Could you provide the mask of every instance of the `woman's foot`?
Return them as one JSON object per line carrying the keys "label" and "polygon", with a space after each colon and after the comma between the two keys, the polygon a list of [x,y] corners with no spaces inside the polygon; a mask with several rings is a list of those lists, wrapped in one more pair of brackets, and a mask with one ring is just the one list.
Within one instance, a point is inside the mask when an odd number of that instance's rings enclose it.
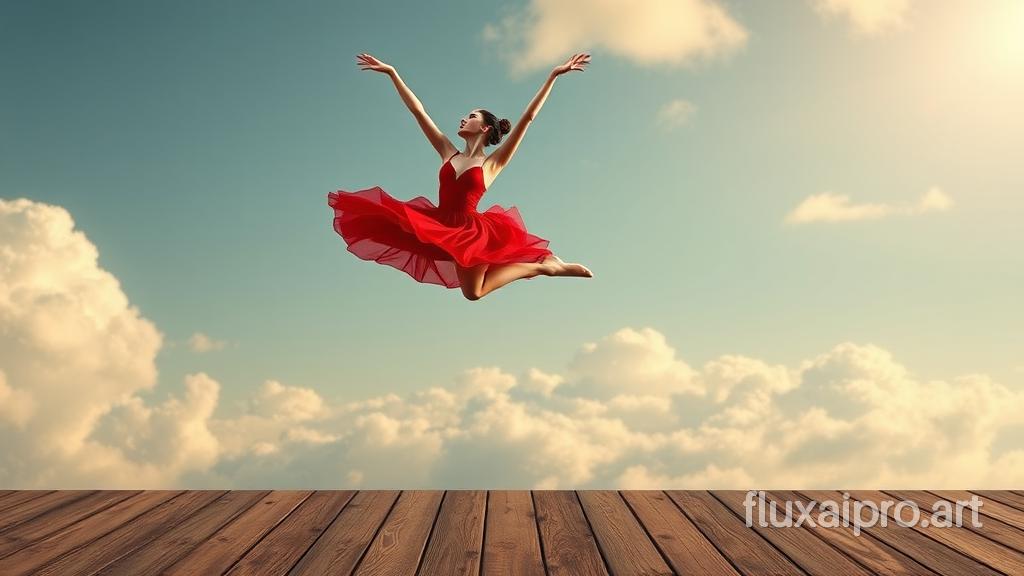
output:
{"label": "woman's foot", "polygon": [[542,261],[543,265],[547,266],[548,275],[554,276],[593,277],[593,273],[586,267],[577,263],[566,263],[553,254]]}

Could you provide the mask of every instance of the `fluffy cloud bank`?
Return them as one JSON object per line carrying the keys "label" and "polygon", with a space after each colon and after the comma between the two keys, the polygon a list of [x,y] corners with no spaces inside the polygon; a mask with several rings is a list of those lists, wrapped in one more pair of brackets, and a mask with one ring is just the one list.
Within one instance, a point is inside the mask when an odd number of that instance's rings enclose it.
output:
{"label": "fluffy cloud bank", "polygon": [[582,345],[557,374],[530,369],[518,375],[494,366],[471,367],[456,375],[450,386],[329,404],[314,389],[268,380],[239,415],[217,415],[219,384],[203,372],[187,376],[182,390],[161,404],[150,405],[139,395],[156,384],[154,361],[163,337],[128,301],[114,277],[97,266],[97,251],[62,208],[23,200],[0,200],[0,443],[0,488],[310,487],[315,488],[809,488],[921,486],[936,488],[1003,487],[1024,482],[1024,454],[1018,436],[1024,428],[1024,393],[977,374],[924,382],[877,345],[846,342],[790,367],[731,353],[691,367],[656,329],[627,327]]}
{"label": "fluffy cloud bank", "polygon": [[948,211],[954,203],[950,196],[937,187],[931,187],[915,204],[903,205],[884,203],[869,203],[853,204],[848,195],[840,195],[829,192],[811,196],[805,199],[786,216],[785,224],[800,224],[812,222],[834,222],[879,219],[895,215],[912,215],[940,211]]}
{"label": "fluffy cloud bank", "polygon": [[721,3],[715,0],[611,0],[600,2],[581,0],[531,0],[524,8],[511,11],[497,24],[489,24],[484,29],[483,37],[497,46],[515,76],[559,64],[576,52],[600,48],[611,54],[641,65],[681,65],[722,57],[744,47],[748,36],[746,29],[732,17]]}

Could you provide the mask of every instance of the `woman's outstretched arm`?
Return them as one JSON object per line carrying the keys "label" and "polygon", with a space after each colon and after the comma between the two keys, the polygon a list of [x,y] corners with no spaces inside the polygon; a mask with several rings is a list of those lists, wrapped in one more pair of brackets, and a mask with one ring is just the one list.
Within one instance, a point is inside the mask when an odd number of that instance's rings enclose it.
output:
{"label": "woman's outstretched arm", "polygon": [[429,116],[419,100],[398,74],[394,67],[379,60],[368,54],[365,53],[358,55],[363,70],[371,70],[386,73],[392,80],[401,98],[413,115],[429,141],[437,151],[440,157],[444,159],[456,149],[450,141],[440,130]]}
{"label": "woman's outstretched arm", "polygon": [[512,127],[505,141],[489,158],[493,165],[492,170],[496,173],[505,167],[510,161],[523,138],[529,125],[536,117],[552,88],[557,77],[567,72],[575,70],[584,71],[584,67],[589,63],[590,55],[585,53],[580,53],[573,56],[563,64],[553,69],[540,89],[529,104],[518,122]]}

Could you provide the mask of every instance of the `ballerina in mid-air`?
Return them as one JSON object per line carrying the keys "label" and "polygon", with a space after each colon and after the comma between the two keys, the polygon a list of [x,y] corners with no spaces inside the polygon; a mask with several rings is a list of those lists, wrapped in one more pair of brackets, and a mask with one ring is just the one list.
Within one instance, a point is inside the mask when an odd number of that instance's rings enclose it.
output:
{"label": "ballerina in mid-air", "polygon": [[[461,120],[458,135],[466,141],[461,152],[434,123],[421,103],[400,77],[394,67],[364,52],[357,57],[360,68],[387,74],[428,139],[444,161],[440,169],[438,206],[422,195],[408,201],[397,200],[379,187],[355,191],[340,190],[328,193],[328,204],[335,211],[334,228],[357,257],[400,269],[420,282],[460,288],[467,299],[477,300],[512,281],[540,276],[593,277],[591,271],[581,264],[564,262],[547,248],[549,241],[528,232],[516,207],[492,206],[482,213],[477,211],[478,202],[500,172],[507,166],[558,77],[570,71],[582,71],[589,62],[590,54],[580,53],[553,69],[515,126],[484,109],[474,109]],[[506,133],[508,139],[489,156],[484,153],[486,146],[499,144]]]}

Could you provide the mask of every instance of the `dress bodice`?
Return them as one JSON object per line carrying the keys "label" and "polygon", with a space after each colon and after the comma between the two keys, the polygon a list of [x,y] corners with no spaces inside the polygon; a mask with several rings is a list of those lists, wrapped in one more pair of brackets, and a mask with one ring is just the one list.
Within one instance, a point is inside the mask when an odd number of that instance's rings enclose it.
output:
{"label": "dress bodice", "polygon": [[472,212],[477,211],[477,206],[486,189],[484,185],[484,175],[482,166],[474,166],[457,175],[454,167],[451,163],[451,158],[458,154],[458,151],[443,164],[439,173],[439,208],[446,211],[457,212]]}
{"label": "dress bodice", "polygon": [[402,271],[418,281],[456,288],[461,286],[461,268],[469,268],[484,264],[539,263],[552,254],[547,240],[530,232],[526,227],[517,207],[495,204],[481,212],[476,208],[485,191],[483,166],[471,166],[458,175],[450,157],[439,169],[439,203],[423,195],[405,201],[395,198],[379,186],[355,191],[340,190],[328,193],[328,204],[334,211],[333,228],[346,242],[349,251],[361,259],[387,265]]}

